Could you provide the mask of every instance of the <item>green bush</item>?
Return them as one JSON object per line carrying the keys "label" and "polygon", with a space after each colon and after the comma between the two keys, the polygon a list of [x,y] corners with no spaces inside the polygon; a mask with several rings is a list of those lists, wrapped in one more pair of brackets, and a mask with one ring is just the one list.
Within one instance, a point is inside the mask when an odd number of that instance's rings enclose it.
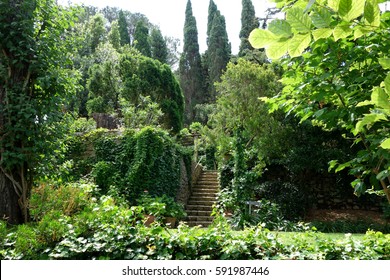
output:
{"label": "green bush", "polygon": [[52,185],[42,184],[39,186],[32,189],[31,197],[29,203],[30,215],[34,221],[38,221],[42,219],[44,215],[54,210],[59,211],[65,215],[71,215],[76,213],[83,209],[88,203],[88,201],[95,187],[93,184],[85,183],[79,183],[77,184],[68,184],[57,187]]}
{"label": "green bush", "polygon": [[114,185],[119,181],[118,177],[119,177],[116,166],[113,163],[104,161],[98,161],[94,166],[92,172],[92,174],[96,184],[99,186],[99,190],[101,194],[107,194],[108,191],[110,186]]}
{"label": "green bush", "polygon": [[327,259],[344,260],[363,259],[372,260],[381,259],[390,260],[390,236],[377,232],[370,231],[362,238],[357,239],[350,235],[340,239],[333,239],[321,233],[309,232],[291,234],[289,239],[278,238],[279,233],[273,233],[261,226],[245,228],[241,231],[234,231],[222,217],[217,217],[211,227],[203,229],[182,224],[176,229],[165,228],[157,222],[150,227],[144,227],[144,209],[140,207],[129,207],[124,204],[117,203],[112,197],[102,196],[99,200],[94,200],[82,211],[70,217],[66,217],[57,211],[47,213],[40,223],[19,226],[11,230],[2,242],[0,249],[1,259],[94,259],[143,260],[147,259],[160,260],[190,260],[209,259],[244,260],[257,259],[261,260],[276,259],[292,259],[315,260]]}
{"label": "green bush", "polygon": [[48,247],[55,244],[57,242],[61,241],[66,234],[69,229],[70,218],[62,213],[61,211],[57,210],[52,210],[44,215],[37,225],[37,237],[40,243],[44,244]]}

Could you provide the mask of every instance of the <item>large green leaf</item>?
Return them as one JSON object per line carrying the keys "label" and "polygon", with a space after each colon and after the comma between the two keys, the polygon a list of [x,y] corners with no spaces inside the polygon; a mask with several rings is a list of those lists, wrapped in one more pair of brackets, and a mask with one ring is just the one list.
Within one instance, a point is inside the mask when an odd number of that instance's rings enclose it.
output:
{"label": "large green leaf", "polygon": [[366,26],[359,26],[361,25],[357,26],[353,29],[354,34],[354,38],[355,40],[363,36],[372,31],[372,27]]}
{"label": "large green leaf", "polygon": [[276,42],[278,38],[277,37],[277,36],[270,32],[271,31],[260,29],[254,29],[250,34],[248,39],[251,45],[255,48],[265,48],[269,46],[271,44]]}
{"label": "large green leaf", "polygon": [[323,38],[327,38],[333,35],[333,30],[329,28],[319,28],[321,29],[317,29],[312,32],[315,41],[316,41]]}
{"label": "large green leaf", "polygon": [[305,50],[310,44],[311,40],[311,34],[309,33],[307,34],[295,34],[293,38],[290,41],[288,47],[288,52],[291,58],[296,57],[303,55],[302,54]]}
{"label": "large green leaf", "polygon": [[379,87],[375,87],[373,91],[371,97],[373,103],[378,107],[386,110],[390,110],[390,103],[389,96],[385,91],[385,90]]}
{"label": "large green leaf", "polygon": [[351,21],[362,15],[364,11],[365,5],[365,0],[340,0],[339,9],[338,11],[343,20],[347,21]]}
{"label": "large green leaf", "polygon": [[340,0],[328,0],[328,6],[335,11],[338,11],[339,9]]}
{"label": "large green leaf", "polygon": [[296,32],[301,33],[309,33],[311,30],[311,20],[307,13],[304,13],[303,9],[299,8],[293,8],[289,10],[288,10],[286,15],[286,19],[287,21]]}
{"label": "large green leaf", "polygon": [[366,4],[364,10],[364,17],[367,23],[372,26],[379,27],[380,25],[380,10],[379,5],[377,0],[366,0]]}
{"label": "large green leaf", "polygon": [[353,31],[347,23],[342,23],[338,25],[337,25],[333,31],[333,35],[336,42],[337,40],[345,38],[352,34]]}
{"label": "large green leaf", "polygon": [[390,138],[387,138],[385,141],[384,140],[380,146],[384,149],[390,149]]}
{"label": "large green leaf", "polygon": [[357,132],[361,132],[364,128],[365,126],[374,124],[375,123],[382,120],[387,120],[386,116],[384,114],[380,114],[372,113],[370,114],[366,114],[356,125],[356,130]]}
{"label": "large green leaf", "polygon": [[293,35],[292,30],[290,25],[286,20],[276,19],[277,20],[273,20],[268,26],[268,30],[270,31],[277,36],[287,38],[292,36]]}
{"label": "large green leaf", "polygon": [[280,58],[285,55],[288,51],[289,39],[282,39],[270,45],[266,50],[266,54],[268,58],[275,60]]}
{"label": "large green leaf", "polygon": [[318,28],[325,28],[329,27],[332,21],[332,17],[330,12],[324,7],[319,7],[311,14],[311,18],[314,26]]}
{"label": "large green leaf", "polygon": [[384,82],[385,88],[387,92],[389,98],[390,92],[390,72],[385,79]]}
{"label": "large green leaf", "polygon": [[379,58],[378,60],[381,66],[385,69],[390,69],[390,58]]}

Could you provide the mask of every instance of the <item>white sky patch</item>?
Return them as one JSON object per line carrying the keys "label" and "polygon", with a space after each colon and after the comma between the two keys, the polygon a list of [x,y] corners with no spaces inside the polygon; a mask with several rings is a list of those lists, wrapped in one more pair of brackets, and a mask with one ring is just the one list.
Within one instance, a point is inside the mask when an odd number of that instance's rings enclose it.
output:
{"label": "white sky patch", "polygon": [[[121,0],[117,1],[97,0],[72,0],[73,3],[83,3],[87,5],[95,6],[101,8],[108,6],[117,7],[135,13],[143,13],[150,21],[150,22],[159,26],[164,36],[171,36],[183,40],[183,32],[185,15],[185,11],[187,0]],[[242,0],[214,0],[221,14],[225,16],[229,40],[232,45],[232,53],[237,55],[240,43],[239,34],[241,27],[241,22]],[[192,0],[193,13],[197,20],[198,36],[201,54],[207,49],[206,40],[207,21],[209,0]],[[264,15],[266,9],[272,4],[267,0],[251,0],[256,10],[256,16],[260,17]],[[59,0],[58,2],[64,4],[68,3],[68,0]]]}

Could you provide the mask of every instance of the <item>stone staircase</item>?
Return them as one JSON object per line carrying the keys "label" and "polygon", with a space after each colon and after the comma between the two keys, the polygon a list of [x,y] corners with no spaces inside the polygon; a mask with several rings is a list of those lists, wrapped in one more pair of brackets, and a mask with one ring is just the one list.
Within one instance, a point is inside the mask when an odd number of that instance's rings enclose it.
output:
{"label": "stone staircase", "polygon": [[190,226],[199,226],[207,227],[212,223],[213,219],[211,215],[212,211],[212,205],[216,203],[216,197],[219,190],[219,186],[218,175],[217,171],[204,171],[200,175],[192,190],[192,193],[188,201],[186,208],[187,216],[186,223]]}

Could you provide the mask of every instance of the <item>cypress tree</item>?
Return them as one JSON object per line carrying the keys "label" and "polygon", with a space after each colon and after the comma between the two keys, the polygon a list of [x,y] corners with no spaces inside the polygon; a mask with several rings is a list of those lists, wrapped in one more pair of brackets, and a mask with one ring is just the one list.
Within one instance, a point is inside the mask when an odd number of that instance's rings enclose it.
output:
{"label": "cypress tree", "polygon": [[151,48],[152,58],[153,58],[163,63],[167,64],[168,62],[168,51],[167,44],[159,28],[154,28],[151,33]]}
{"label": "cypress tree", "polygon": [[117,51],[119,50],[121,45],[120,42],[120,38],[119,25],[117,20],[114,20],[111,25],[111,29],[108,35],[109,39],[110,42]]}
{"label": "cypress tree", "polygon": [[129,33],[128,24],[125,16],[122,10],[119,13],[119,19],[118,19],[120,38],[120,43],[122,46],[126,44],[130,44],[130,37]]}
{"label": "cypress tree", "polygon": [[135,29],[134,36],[134,47],[144,55],[144,56],[151,57],[151,47],[149,41],[149,30],[142,21],[138,21],[138,22]]}
{"label": "cypress tree", "polygon": [[216,92],[215,90],[214,83],[220,81],[220,77],[225,69],[230,59],[231,53],[231,46],[229,42],[226,27],[225,17],[217,10],[215,14],[212,22],[212,26],[210,31],[210,35],[208,43],[208,49],[207,54],[209,71],[210,91],[211,99],[214,100]]}
{"label": "cypress tree", "polygon": [[239,36],[241,41],[239,49],[239,57],[243,57],[248,50],[253,50],[253,48],[249,42],[248,39],[250,32],[259,26],[258,21],[255,15],[255,10],[251,0],[242,0],[241,26],[241,30]]}
{"label": "cypress tree", "polygon": [[204,102],[204,98],[202,70],[201,57],[199,51],[198,36],[198,32],[195,18],[192,11],[192,5],[190,0],[188,0],[185,14],[184,37],[184,43],[183,52],[180,57],[179,68],[180,81],[185,97],[185,117],[186,123],[190,123],[193,119],[194,115],[194,109],[195,105]]}
{"label": "cypress tree", "polygon": [[218,9],[216,5],[213,0],[210,0],[208,10],[208,16],[207,33],[207,38],[209,38],[212,27],[212,25],[215,13],[219,10]]}
{"label": "cypress tree", "polygon": [[91,51],[94,52],[99,44],[103,42],[104,42],[105,38],[106,32],[105,26],[106,20],[103,15],[99,13],[92,17],[90,24],[89,30],[90,34],[90,43]]}

